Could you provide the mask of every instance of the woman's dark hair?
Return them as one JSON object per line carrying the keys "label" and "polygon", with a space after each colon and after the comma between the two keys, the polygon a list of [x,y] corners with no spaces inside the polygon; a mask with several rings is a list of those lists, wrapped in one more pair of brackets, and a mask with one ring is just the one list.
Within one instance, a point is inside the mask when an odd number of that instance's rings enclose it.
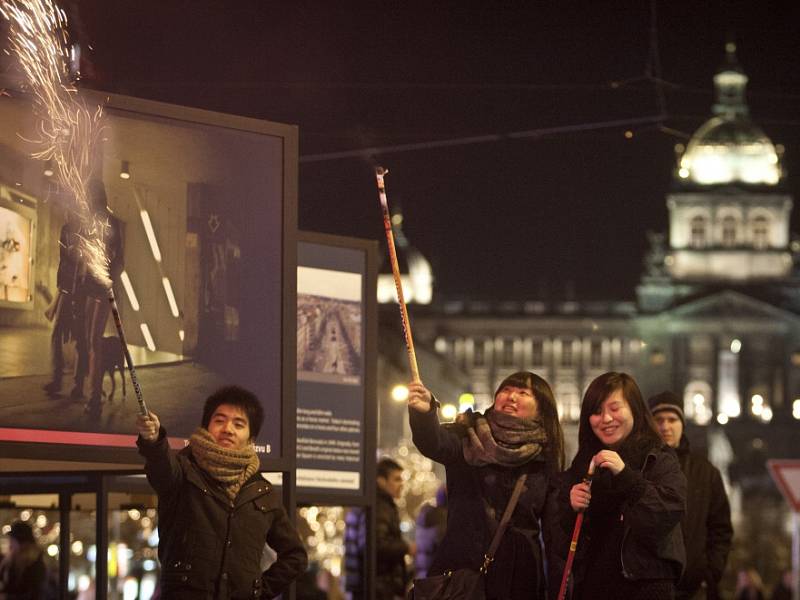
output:
{"label": "woman's dark hair", "polygon": [[582,402],[579,424],[579,445],[581,449],[588,449],[592,451],[599,451],[603,446],[593,431],[588,418],[592,415],[598,413],[603,402],[617,390],[621,390],[633,416],[633,427],[625,442],[651,441],[655,446],[662,443],[652,416],[646,406],[640,389],[633,377],[626,373],[614,372],[608,372],[599,376],[592,381],[587,389]]}
{"label": "woman's dark hair", "polygon": [[531,372],[525,371],[520,371],[507,376],[499,385],[495,393],[495,397],[505,386],[528,388],[532,390],[537,405],[539,418],[541,419],[547,438],[547,443],[545,447],[545,455],[549,464],[559,471],[563,470],[565,459],[563,432],[559,420],[557,406],[554,395],[548,383],[541,377]]}
{"label": "woman's dark hair", "polygon": [[219,389],[205,400],[202,418],[202,427],[208,429],[211,417],[220,405],[226,404],[240,408],[248,417],[251,438],[256,438],[263,423],[264,417],[263,407],[255,394],[239,386],[231,385]]}

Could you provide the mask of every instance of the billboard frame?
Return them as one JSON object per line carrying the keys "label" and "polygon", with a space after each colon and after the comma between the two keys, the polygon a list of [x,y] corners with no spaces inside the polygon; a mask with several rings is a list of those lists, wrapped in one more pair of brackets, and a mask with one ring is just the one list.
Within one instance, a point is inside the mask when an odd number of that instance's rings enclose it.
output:
{"label": "billboard frame", "polygon": [[[282,177],[281,230],[282,234],[281,279],[281,368],[280,397],[281,423],[280,456],[260,455],[262,471],[284,472],[284,492],[291,500],[295,467],[294,451],[296,440],[295,418],[296,363],[296,268],[299,138],[297,126],[121,95],[92,90],[82,90],[83,97],[118,114],[128,113],[275,137],[282,141]],[[41,433],[42,441],[0,441],[0,456],[41,462],[41,472],[48,472],[47,462],[57,456],[60,460],[86,462],[86,471],[109,471],[119,469],[120,465],[129,465],[134,469],[141,469],[142,462],[135,447],[91,446],[47,443],[48,430],[34,430]],[[134,415],[132,411],[131,416],[131,435],[135,437]],[[13,472],[0,466],[0,476]],[[110,462],[113,466],[105,467]]]}
{"label": "billboard frame", "polygon": [[364,459],[361,472],[363,477],[363,494],[343,492],[332,493],[305,488],[297,488],[295,501],[301,505],[358,507],[366,510],[367,530],[365,570],[365,589],[368,598],[374,594],[375,555],[376,541],[375,531],[377,424],[377,344],[378,322],[377,299],[378,242],[374,240],[303,231],[298,231],[297,246],[301,242],[363,251],[366,258],[364,288],[365,292],[364,303],[364,377],[363,381],[364,395],[363,451]]}

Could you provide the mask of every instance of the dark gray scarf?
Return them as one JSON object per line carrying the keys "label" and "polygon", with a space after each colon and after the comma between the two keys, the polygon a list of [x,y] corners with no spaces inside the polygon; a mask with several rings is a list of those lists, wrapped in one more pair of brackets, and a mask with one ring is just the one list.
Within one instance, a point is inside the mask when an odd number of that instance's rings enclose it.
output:
{"label": "dark gray scarf", "polygon": [[465,426],[467,434],[462,442],[464,458],[469,465],[482,466],[490,464],[512,467],[524,464],[540,454],[547,440],[546,434],[540,419],[523,419],[490,409],[483,414],[468,412],[459,415],[457,422]]}

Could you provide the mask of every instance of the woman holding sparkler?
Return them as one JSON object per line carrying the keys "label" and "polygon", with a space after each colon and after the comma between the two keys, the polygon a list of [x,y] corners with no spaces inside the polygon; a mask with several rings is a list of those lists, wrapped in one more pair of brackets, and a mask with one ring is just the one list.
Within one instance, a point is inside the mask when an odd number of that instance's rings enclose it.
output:
{"label": "woman holding sparkler", "polygon": [[[420,382],[409,383],[409,415],[413,441],[422,454],[446,467],[448,504],[447,530],[429,570],[429,576],[464,569],[478,571],[483,563],[485,574],[483,581],[486,597],[492,599],[544,599],[546,594],[541,544],[539,540],[540,518],[545,507],[549,479],[561,469],[564,461],[563,438],[553,393],[545,380],[531,372],[517,372],[503,380],[496,391],[493,405],[482,414],[469,411],[450,424],[440,424],[437,415],[438,403]],[[499,545],[492,543],[498,524],[512,498],[513,491],[518,485],[521,490],[505,530],[500,526]],[[496,546],[493,562],[484,559],[491,554],[490,546]]]}
{"label": "woman holding sparkler", "polygon": [[[674,452],[663,444],[637,384],[631,376],[624,373],[609,372],[597,377],[590,385],[583,398],[579,424],[579,450],[570,468],[564,473],[560,493],[549,495],[553,510],[561,515],[549,521],[545,536],[548,558],[551,597],[556,597],[576,514],[585,511],[585,519],[574,562],[572,599],[668,600],[674,598],[675,585],[682,572],[685,559],[680,523],[686,504],[686,481]],[[591,485],[582,480],[591,461],[596,468]]]}

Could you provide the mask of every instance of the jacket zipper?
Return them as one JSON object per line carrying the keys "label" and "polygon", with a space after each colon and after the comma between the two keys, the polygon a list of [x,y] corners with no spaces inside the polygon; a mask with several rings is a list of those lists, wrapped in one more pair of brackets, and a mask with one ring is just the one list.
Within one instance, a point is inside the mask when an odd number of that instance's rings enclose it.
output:
{"label": "jacket zipper", "polygon": [[[628,580],[633,580],[633,575],[625,568],[624,553],[624,548],[630,529],[625,526],[624,521],[624,513],[621,511],[620,517],[620,521],[623,521],[623,527],[625,528],[620,548],[620,559],[623,577]],[[644,472],[650,459],[655,454],[649,453],[648,454],[641,469],[642,476],[644,476]]]}

